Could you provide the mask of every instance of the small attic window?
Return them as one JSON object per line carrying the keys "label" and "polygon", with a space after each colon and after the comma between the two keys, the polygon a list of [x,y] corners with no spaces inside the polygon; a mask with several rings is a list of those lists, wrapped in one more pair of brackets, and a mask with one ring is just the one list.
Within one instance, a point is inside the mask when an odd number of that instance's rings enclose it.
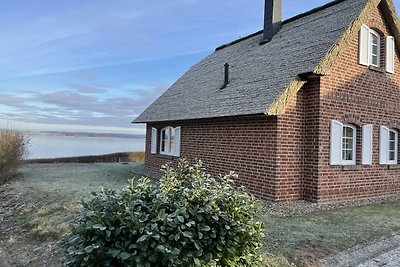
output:
{"label": "small attic window", "polygon": [[380,34],[375,31],[371,29],[370,30],[370,38],[369,47],[370,45],[369,61],[370,65],[377,67],[381,66],[380,65]]}
{"label": "small attic window", "polygon": [[381,40],[381,35],[376,31],[372,29],[365,25],[362,25],[360,32],[359,45],[359,62],[361,65],[377,67],[379,68],[381,64],[380,63]]}

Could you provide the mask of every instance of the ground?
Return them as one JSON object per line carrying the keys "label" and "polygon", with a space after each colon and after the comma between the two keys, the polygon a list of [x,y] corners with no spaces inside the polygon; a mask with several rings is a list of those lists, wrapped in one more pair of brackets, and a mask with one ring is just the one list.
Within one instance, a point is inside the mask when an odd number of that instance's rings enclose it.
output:
{"label": "ground", "polygon": [[[267,235],[266,244],[267,250],[271,253],[276,254],[280,253],[291,261],[301,266],[315,266],[320,259],[337,254],[341,251],[346,250],[360,244],[365,244],[381,237],[388,236],[395,232],[400,230],[400,200],[396,197],[385,199],[378,199],[374,201],[362,201],[343,204],[325,205],[320,205],[301,202],[296,204],[292,203],[286,204],[277,204],[273,207],[269,207],[264,217],[267,227]],[[294,206],[297,211],[293,212]],[[296,205],[301,205],[301,207],[296,207]],[[285,212],[276,212],[282,210]]]}
{"label": "ground", "polygon": [[90,192],[97,190],[101,187],[108,188],[121,188],[129,182],[127,181],[137,175],[137,171],[141,165],[133,163],[127,164],[62,164],[40,165],[31,165],[21,168],[19,178],[14,182],[0,187],[0,245],[10,264],[18,266],[62,266],[61,262],[62,254],[57,243],[61,236],[67,232],[69,222],[80,208],[79,201],[80,197],[88,197]]}
{"label": "ground", "polygon": [[[80,209],[79,198],[90,196],[90,192],[97,190],[101,187],[110,188],[121,188],[134,176],[139,177],[143,166],[135,163],[124,164],[118,163],[106,164],[53,164],[29,165],[22,168],[19,177],[16,181],[0,187],[0,261],[3,253],[12,266],[62,266],[62,252],[57,243],[61,236],[68,231],[68,223]],[[357,203],[357,207],[348,207],[348,205],[318,205],[301,202],[289,204],[266,205],[265,212],[263,218],[266,223],[266,236],[265,244],[272,263],[280,263],[275,266],[285,266],[285,258],[299,266],[319,266],[320,259],[335,255],[342,251],[378,238],[388,236],[400,230],[400,200],[395,198],[375,201],[375,203],[363,202]]]}

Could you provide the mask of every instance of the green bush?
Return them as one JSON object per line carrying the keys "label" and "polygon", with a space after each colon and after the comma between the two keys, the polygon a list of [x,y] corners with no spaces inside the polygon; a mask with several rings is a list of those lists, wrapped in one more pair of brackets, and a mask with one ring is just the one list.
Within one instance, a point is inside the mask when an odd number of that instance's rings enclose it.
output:
{"label": "green bush", "polygon": [[18,168],[24,158],[27,154],[27,146],[29,142],[26,136],[22,132],[10,130],[1,130],[0,133],[0,185],[5,183],[15,176]]}
{"label": "green bush", "polygon": [[203,170],[201,161],[190,167],[183,159],[176,170],[168,166],[164,166],[164,174],[158,187],[145,178],[141,178],[136,185],[132,180],[130,185],[121,191],[105,190],[93,194],[94,198],[82,202],[84,209],[71,225],[71,232],[63,239],[62,244],[66,251],[66,265],[71,266],[258,266],[262,263],[262,243],[264,235],[264,225],[258,218],[260,207],[259,202],[242,188],[233,188],[234,173],[223,177],[213,178]]}

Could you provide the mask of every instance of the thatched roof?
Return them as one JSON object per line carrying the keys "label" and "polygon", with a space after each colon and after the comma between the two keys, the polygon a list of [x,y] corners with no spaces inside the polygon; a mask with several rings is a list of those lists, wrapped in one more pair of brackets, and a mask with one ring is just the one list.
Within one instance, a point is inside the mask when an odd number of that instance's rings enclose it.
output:
{"label": "thatched roof", "polygon": [[[270,115],[279,115],[284,114],[286,105],[290,100],[306,82],[300,78],[306,73],[327,74],[340,53],[357,34],[362,24],[372,11],[382,1],[378,0],[337,0],[318,8],[284,21],[280,32],[274,36],[270,43],[260,45],[262,31],[220,47],[213,53],[195,65],[152,104],[133,122],[137,123],[187,120],[222,117],[263,114]],[[395,36],[398,42],[400,37],[397,18],[391,0],[382,0],[390,20],[391,26],[396,29]],[[230,63],[230,79],[227,88],[220,89],[224,83],[224,63]]]}

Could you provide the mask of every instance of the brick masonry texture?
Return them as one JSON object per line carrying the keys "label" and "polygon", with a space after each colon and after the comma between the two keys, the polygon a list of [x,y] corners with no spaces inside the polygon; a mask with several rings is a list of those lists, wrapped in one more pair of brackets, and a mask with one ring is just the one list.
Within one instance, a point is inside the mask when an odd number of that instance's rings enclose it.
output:
{"label": "brick masonry texture", "polygon": [[[274,199],[274,180],[276,169],[276,118],[263,116],[253,117],[243,117],[182,122],[171,124],[149,124],[147,128],[145,165],[153,170],[160,169],[160,165],[170,162],[176,164],[178,158],[164,155],[150,153],[151,128],[156,127],[159,133],[164,126],[181,126],[181,157],[193,160],[196,159],[201,159],[209,172],[215,175],[220,174],[229,173],[229,171],[235,171],[240,177],[236,184],[246,186],[251,192],[265,199]],[[157,149],[159,151],[159,137]]]}
{"label": "brick masonry texture", "polygon": [[[166,126],[182,126],[181,157],[191,159],[201,159],[212,174],[226,173],[234,170],[239,176],[237,184],[246,186],[250,191],[265,200],[282,201],[291,201],[303,199],[314,202],[332,202],[400,194],[400,169],[379,164],[379,127],[383,125],[400,130],[400,67],[398,54],[395,61],[395,75],[384,72],[385,60],[385,37],[391,35],[380,8],[377,8],[365,24],[381,33],[381,70],[374,70],[358,64],[358,38],[354,39],[347,49],[343,51],[331,72],[327,75],[308,81],[287,107],[285,115],[277,117],[258,116],[225,118],[153,124],[147,124],[146,151],[145,164],[148,169],[158,170],[162,164],[169,162],[176,164],[177,158],[150,153],[151,128],[156,127],[159,131]],[[331,119],[355,125],[357,129],[356,167],[347,169],[341,166],[329,166],[330,127]],[[361,128],[367,124],[373,124],[373,165],[361,165]]]}

